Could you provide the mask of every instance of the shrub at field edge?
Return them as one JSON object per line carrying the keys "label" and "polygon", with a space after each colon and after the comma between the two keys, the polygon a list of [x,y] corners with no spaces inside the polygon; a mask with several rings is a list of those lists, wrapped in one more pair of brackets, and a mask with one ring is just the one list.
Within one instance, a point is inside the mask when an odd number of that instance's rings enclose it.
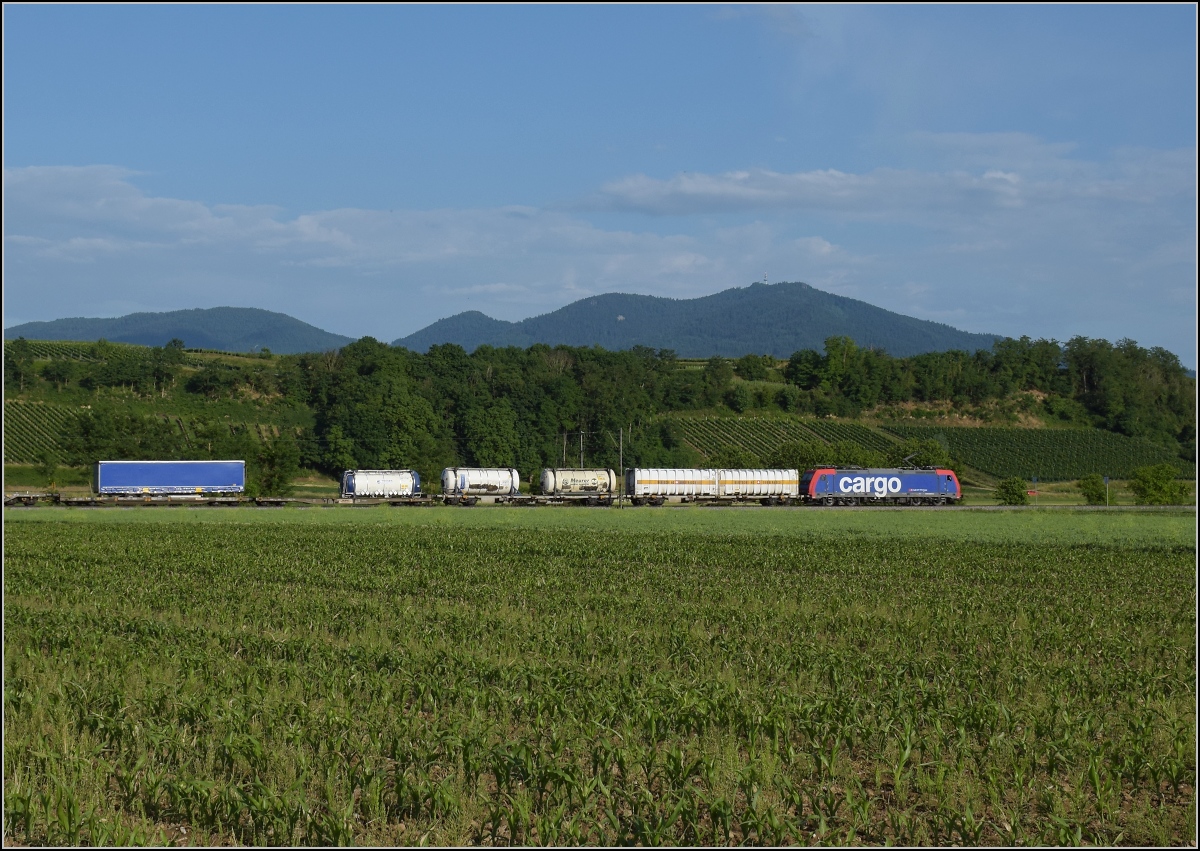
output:
{"label": "shrub at field edge", "polygon": [[1088,505],[1106,505],[1109,499],[1108,488],[1102,476],[1094,473],[1079,479],[1078,487]]}
{"label": "shrub at field edge", "polygon": [[1163,463],[1136,469],[1129,486],[1136,496],[1138,504],[1147,505],[1181,505],[1193,502],[1188,482],[1176,479],[1178,472],[1173,465]]}
{"label": "shrub at field edge", "polygon": [[995,496],[1001,505],[1024,505],[1028,504],[1027,490],[1029,489],[1029,483],[1017,476],[1000,481],[996,487]]}

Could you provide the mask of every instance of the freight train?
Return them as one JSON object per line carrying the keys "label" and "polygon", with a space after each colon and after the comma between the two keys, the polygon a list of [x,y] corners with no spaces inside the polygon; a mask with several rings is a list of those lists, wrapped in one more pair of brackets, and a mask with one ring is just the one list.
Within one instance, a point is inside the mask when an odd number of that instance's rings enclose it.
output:
{"label": "freight train", "polygon": [[[414,470],[347,470],[341,480],[342,501],[385,500],[398,504],[444,504],[471,506],[479,503],[611,505],[622,493],[634,506],[709,502],[839,506],[876,505],[940,506],[957,504],[962,498],[962,489],[953,470],[933,468],[866,469],[851,467],[820,467],[808,470],[784,469],[631,468],[625,471],[623,493],[618,487],[621,481],[612,469],[543,468],[539,494],[522,493],[520,475],[515,468],[448,467],[441,474],[442,494],[422,494],[420,475]],[[95,489],[101,496],[186,497],[237,496],[245,490],[245,465],[243,461],[100,461],[96,468]]]}

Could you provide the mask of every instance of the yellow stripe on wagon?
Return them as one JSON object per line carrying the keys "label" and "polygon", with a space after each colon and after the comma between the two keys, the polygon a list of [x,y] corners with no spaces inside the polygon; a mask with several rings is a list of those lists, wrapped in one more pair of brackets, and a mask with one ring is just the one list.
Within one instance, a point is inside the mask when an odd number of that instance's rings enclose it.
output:
{"label": "yellow stripe on wagon", "polygon": [[724,485],[729,484],[773,484],[794,485],[799,483],[798,480],[778,480],[771,479],[767,480],[720,480],[720,484]]}
{"label": "yellow stripe on wagon", "polygon": [[699,485],[714,484],[713,480],[702,479],[686,480],[654,480],[638,479],[635,484],[694,484]]}
{"label": "yellow stripe on wagon", "polygon": [[[725,485],[735,484],[752,485],[770,485],[774,484],[791,485],[798,485],[800,480],[719,480],[718,484]],[[684,484],[714,484],[713,480],[702,479],[682,480],[656,480],[638,479],[635,483],[640,485]]]}

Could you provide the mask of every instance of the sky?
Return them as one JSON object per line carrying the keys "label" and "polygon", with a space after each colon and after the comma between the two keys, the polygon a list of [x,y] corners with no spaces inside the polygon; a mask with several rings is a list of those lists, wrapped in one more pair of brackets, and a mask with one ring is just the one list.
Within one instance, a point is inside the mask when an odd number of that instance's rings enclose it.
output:
{"label": "sky", "polygon": [[1162,346],[1196,366],[1197,220],[1197,11],[1194,5],[1003,5],[671,6],[139,5],[5,5],[3,9],[3,323],[230,305],[280,311],[334,333],[390,341],[465,310],[517,321],[605,291],[692,298],[759,281],[793,281],[969,331],[1065,340],[1078,335]]}

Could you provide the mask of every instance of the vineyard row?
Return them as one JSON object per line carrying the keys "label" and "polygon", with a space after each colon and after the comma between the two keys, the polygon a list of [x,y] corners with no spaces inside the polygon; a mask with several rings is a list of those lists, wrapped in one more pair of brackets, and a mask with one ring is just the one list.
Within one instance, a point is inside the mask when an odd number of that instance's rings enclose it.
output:
{"label": "vineyard row", "polygon": [[[21,464],[36,463],[48,451],[61,459],[64,450],[62,437],[76,414],[75,409],[59,405],[11,400],[6,400],[4,422],[4,463]],[[260,441],[280,434],[279,426],[258,423],[235,423],[232,427],[236,429],[247,428]],[[171,423],[179,433],[182,444],[189,444],[194,435],[190,427],[178,416],[159,415]]]}

